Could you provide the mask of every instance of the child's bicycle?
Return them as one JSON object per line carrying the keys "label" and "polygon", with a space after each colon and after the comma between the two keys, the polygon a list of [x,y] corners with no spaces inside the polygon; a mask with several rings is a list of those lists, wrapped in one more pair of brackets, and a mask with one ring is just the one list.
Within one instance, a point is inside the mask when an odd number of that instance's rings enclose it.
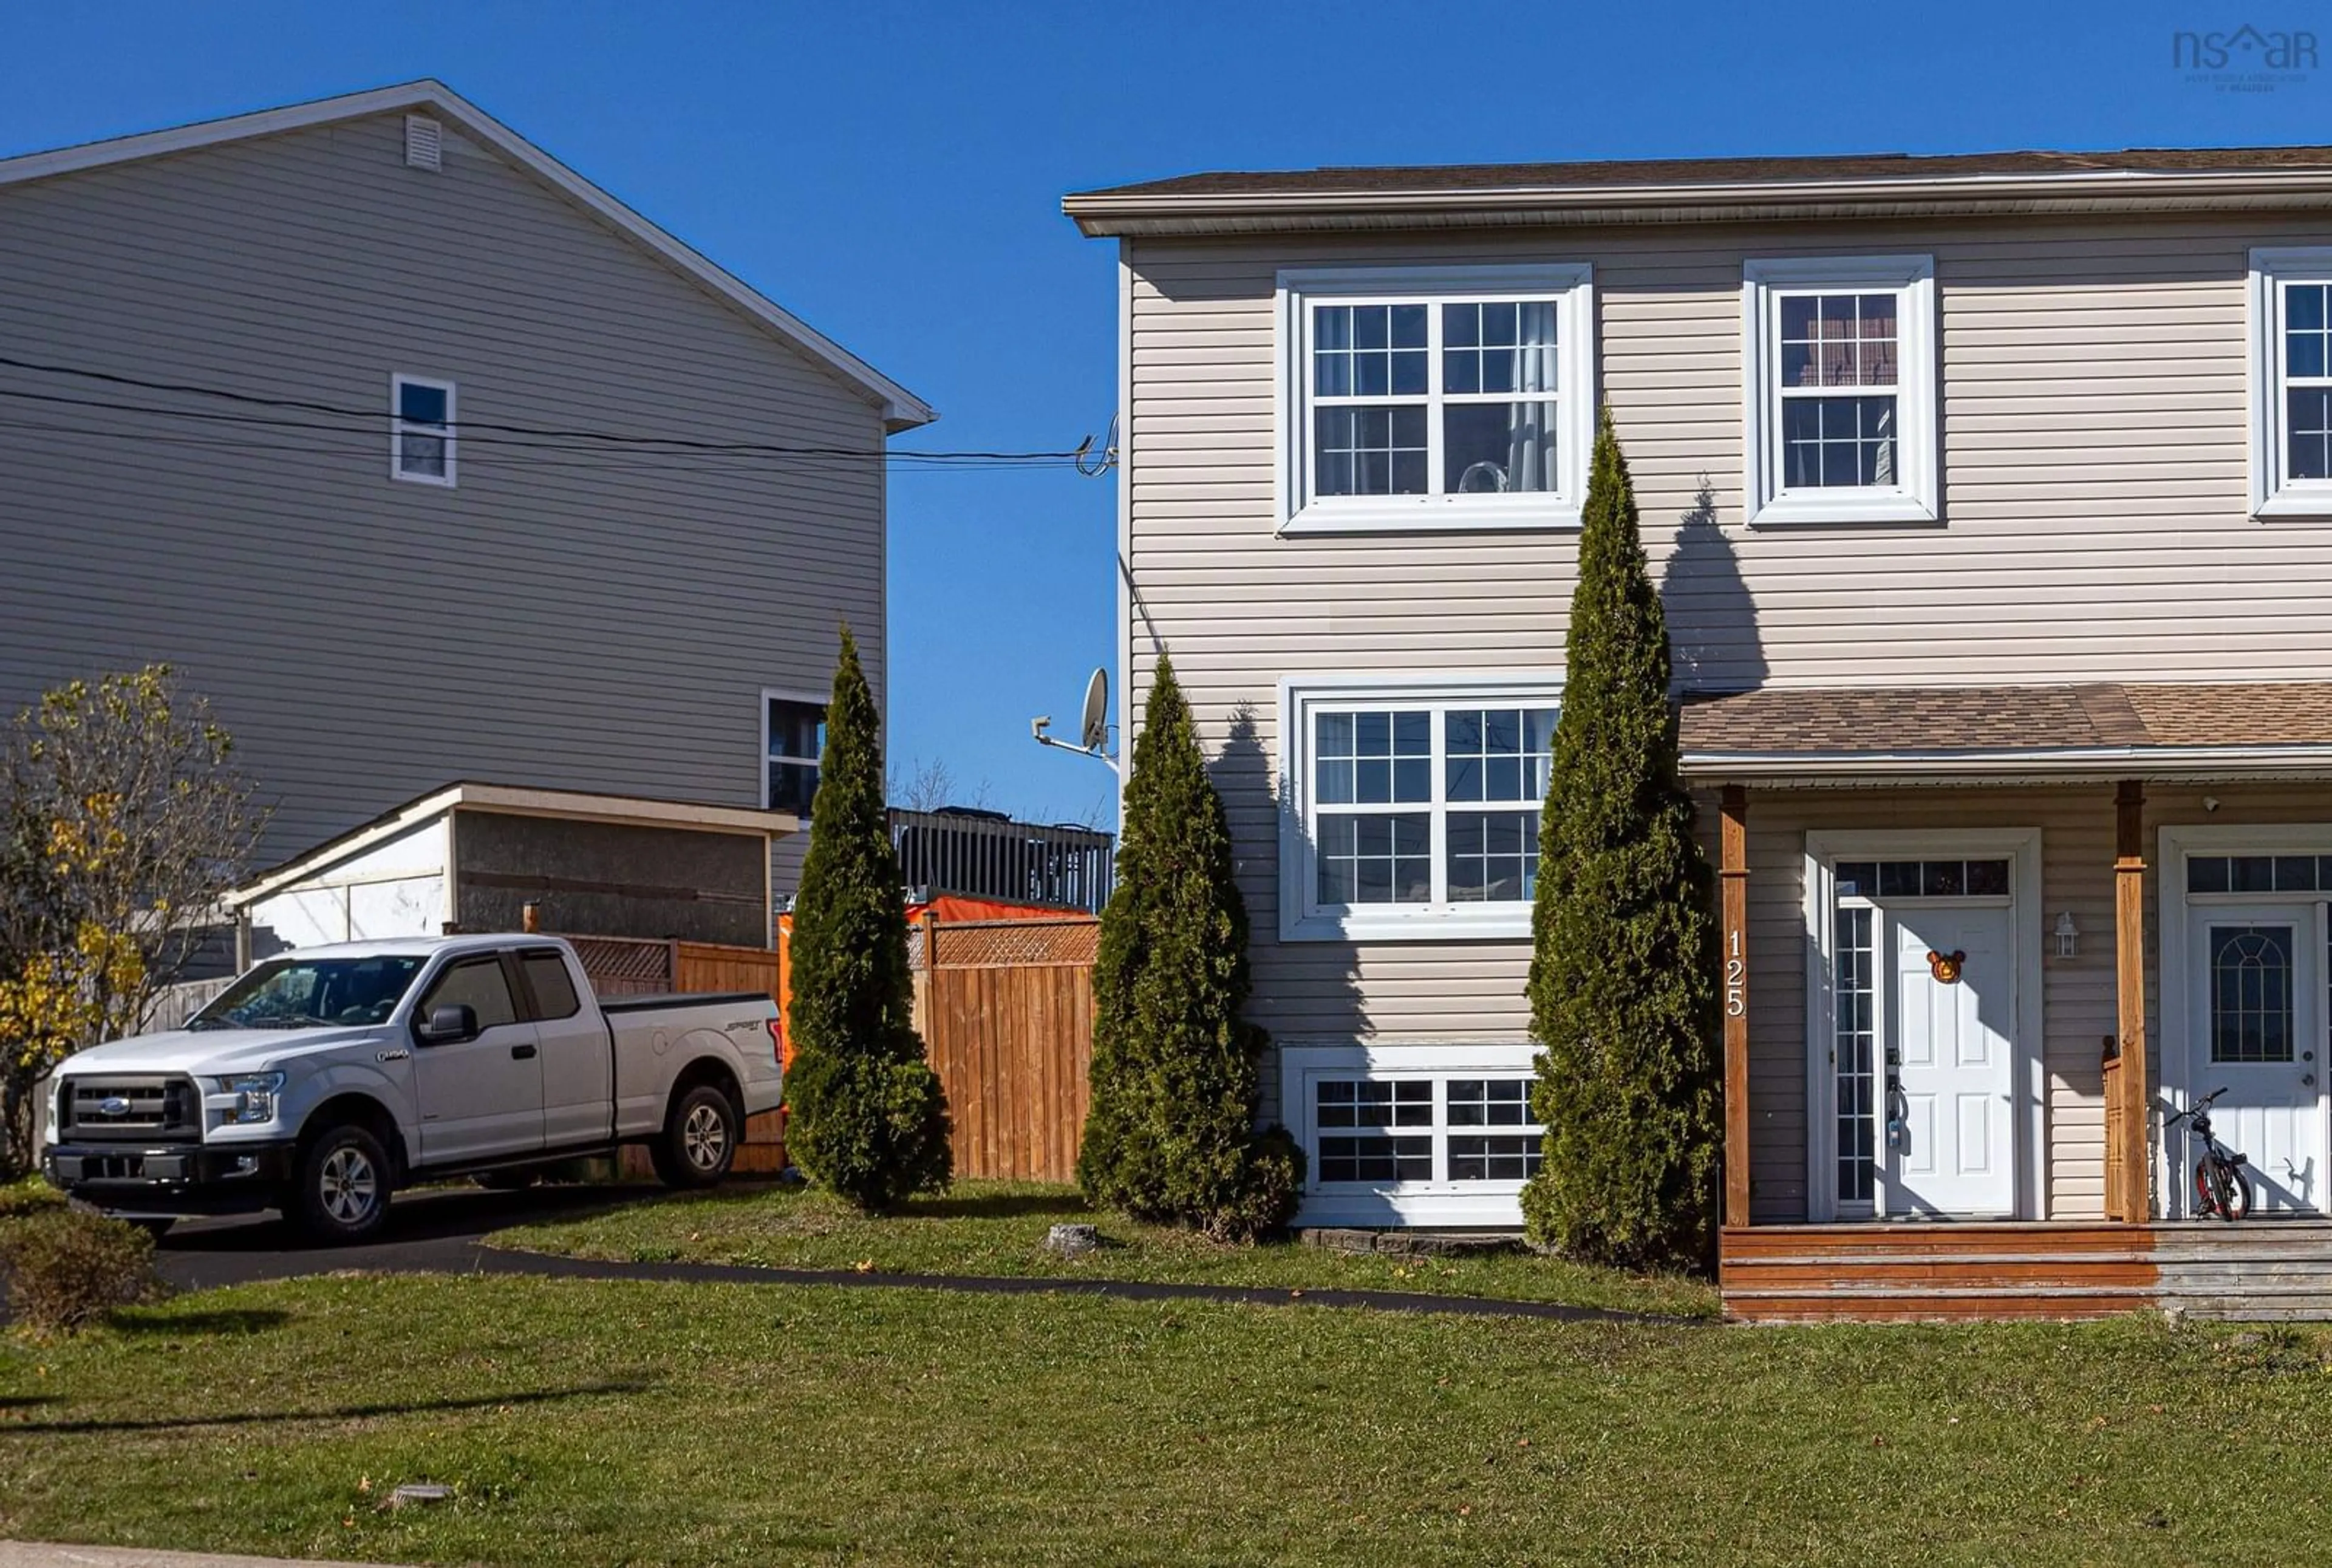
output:
{"label": "child's bicycle", "polygon": [[2230,1222],[2249,1217],[2253,1202],[2253,1189],[2243,1169],[2248,1157],[2231,1151],[2214,1136],[2209,1113],[2211,1105],[2228,1090],[2223,1085],[2164,1123],[2165,1144],[2170,1129],[2182,1121],[2191,1122],[2193,1132],[2202,1139],[2203,1151],[2193,1170],[2196,1215],[2216,1217]]}

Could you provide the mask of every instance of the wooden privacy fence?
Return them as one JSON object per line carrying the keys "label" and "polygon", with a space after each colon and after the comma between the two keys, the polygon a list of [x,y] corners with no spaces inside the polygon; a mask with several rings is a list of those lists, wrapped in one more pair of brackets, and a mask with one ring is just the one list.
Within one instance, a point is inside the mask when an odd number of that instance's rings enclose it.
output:
{"label": "wooden privacy fence", "polygon": [[[775,1000],[779,994],[779,958],[777,951],[681,941],[569,935],[597,992],[600,997],[766,992]],[[738,1149],[732,1169],[740,1172],[776,1173],[786,1166],[781,1112],[768,1112],[748,1118],[745,1143]],[[626,1149],[621,1168],[626,1175],[652,1174],[645,1149]]]}
{"label": "wooden privacy fence", "polygon": [[959,1177],[1064,1181],[1072,1180],[1087,1104],[1093,1025],[1093,977],[1099,923],[1092,917],[941,923],[926,915],[910,933],[916,1024],[943,1085],[951,1115],[954,1173]]}

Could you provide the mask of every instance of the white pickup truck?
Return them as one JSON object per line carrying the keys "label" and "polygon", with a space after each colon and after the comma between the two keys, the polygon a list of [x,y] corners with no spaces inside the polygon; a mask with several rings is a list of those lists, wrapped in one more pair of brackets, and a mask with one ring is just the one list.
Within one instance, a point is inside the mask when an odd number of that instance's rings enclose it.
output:
{"label": "white pickup truck", "polygon": [[597,1000],[573,949],[558,939],[530,934],[348,943],[296,951],[260,962],[177,1031],[112,1041],[69,1057],[52,1075],[42,1166],[50,1183],[99,1208],[162,1226],[176,1216],[279,1209],[320,1240],[351,1242],[379,1229],[394,1190],[419,1181],[469,1174],[488,1186],[524,1184],[551,1162],[643,1143],[670,1186],[708,1186],[726,1174],[749,1115],[776,1108],[782,1098],[776,1005],[763,993]]}

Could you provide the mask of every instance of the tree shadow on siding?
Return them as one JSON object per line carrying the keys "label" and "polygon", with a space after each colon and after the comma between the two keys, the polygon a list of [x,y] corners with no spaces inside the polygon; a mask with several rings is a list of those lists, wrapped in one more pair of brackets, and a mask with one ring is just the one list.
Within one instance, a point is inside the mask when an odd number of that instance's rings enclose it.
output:
{"label": "tree shadow on siding", "polygon": [[1741,569],[1735,545],[1722,527],[1711,483],[1704,474],[1691,506],[1680,516],[1675,548],[1668,560],[1660,588],[1677,686],[1688,693],[1734,693],[1761,688],[1771,672],[1763,652],[1754,597]]}
{"label": "tree shadow on siding", "polygon": [[1292,801],[1283,798],[1276,763],[1261,736],[1253,703],[1242,702],[1233,712],[1224,744],[1209,769],[1225,804],[1233,837],[1237,875],[1247,905],[1250,929],[1249,952],[1255,984],[1245,1016],[1271,1033],[1274,1047],[1262,1063],[1266,1109],[1277,1107],[1273,1119],[1294,1124],[1295,1107],[1278,1106],[1279,1068],[1276,1047],[1289,1043],[1352,1043],[1371,1033],[1359,983],[1356,945],[1343,942],[1282,942],[1279,933],[1280,845],[1302,842],[1302,824]]}

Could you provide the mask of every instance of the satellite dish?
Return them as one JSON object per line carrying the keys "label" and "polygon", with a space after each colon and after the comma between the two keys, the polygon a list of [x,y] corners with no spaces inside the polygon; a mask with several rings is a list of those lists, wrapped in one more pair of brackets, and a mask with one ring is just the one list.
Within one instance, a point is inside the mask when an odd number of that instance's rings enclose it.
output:
{"label": "satellite dish", "polygon": [[1083,705],[1079,741],[1085,749],[1098,752],[1104,750],[1107,739],[1109,684],[1105,668],[1096,668],[1089,681]]}

